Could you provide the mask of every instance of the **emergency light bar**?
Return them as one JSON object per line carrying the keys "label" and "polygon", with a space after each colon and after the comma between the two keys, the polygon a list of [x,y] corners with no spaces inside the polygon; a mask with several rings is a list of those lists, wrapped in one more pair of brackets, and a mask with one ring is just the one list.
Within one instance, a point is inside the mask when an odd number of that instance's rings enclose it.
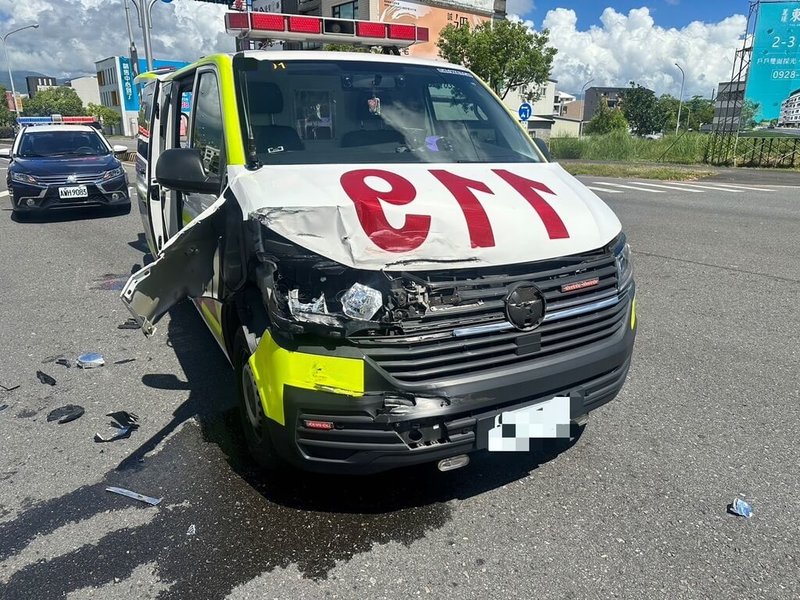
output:
{"label": "emergency light bar", "polygon": [[16,122],[21,126],[42,125],[65,124],[83,124],[90,125],[97,121],[94,117],[88,116],[63,116],[56,114],[50,116],[28,117],[17,117]]}
{"label": "emergency light bar", "polygon": [[228,12],[225,16],[226,32],[238,37],[262,40],[303,41],[316,41],[326,43],[344,43],[375,46],[389,46],[406,47],[418,42],[429,42],[429,32],[427,28],[409,25],[347,19],[329,18],[273,13],[251,12]]}

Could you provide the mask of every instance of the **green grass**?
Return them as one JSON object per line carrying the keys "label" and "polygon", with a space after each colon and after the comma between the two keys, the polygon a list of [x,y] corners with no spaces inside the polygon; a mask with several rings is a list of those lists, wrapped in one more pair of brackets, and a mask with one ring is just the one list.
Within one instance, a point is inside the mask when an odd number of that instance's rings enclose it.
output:
{"label": "green grass", "polygon": [[571,162],[562,164],[563,168],[573,175],[588,175],[602,177],[634,178],[675,181],[690,181],[699,179],[714,174],[710,171],[669,166],[626,164],[589,163]]}
{"label": "green grass", "polygon": [[550,149],[555,159],[574,159],[616,161],[654,161],[679,164],[697,164],[703,161],[710,136],[694,132],[690,132],[678,137],[671,135],[659,140],[649,140],[632,136],[625,132],[617,132],[600,136],[586,136],[582,138],[555,137],[550,139]]}

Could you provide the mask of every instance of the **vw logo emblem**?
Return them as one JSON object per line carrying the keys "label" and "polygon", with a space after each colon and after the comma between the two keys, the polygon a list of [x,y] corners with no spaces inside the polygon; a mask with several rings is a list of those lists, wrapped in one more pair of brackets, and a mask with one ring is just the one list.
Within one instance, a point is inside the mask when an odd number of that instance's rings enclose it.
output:
{"label": "vw logo emblem", "polygon": [[542,323],[545,313],[545,299],[541,292],[535,285],[522,282],[512,287],[505,299],[505,310],[508,321],[518,330],[527,331],[533,330]]}
{"label": "vw logo emblem", "polygon": [[72,174],[67,177],[67,182],[70,183],[76,183],[77,181],[77,176],[74,174]]}

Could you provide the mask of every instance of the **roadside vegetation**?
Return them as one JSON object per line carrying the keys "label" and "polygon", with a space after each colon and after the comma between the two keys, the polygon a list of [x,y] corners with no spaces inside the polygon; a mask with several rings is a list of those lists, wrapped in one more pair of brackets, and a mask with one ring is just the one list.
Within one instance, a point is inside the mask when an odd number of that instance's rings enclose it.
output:
{"label": "roadside vegetation", "polygon": [[713,175],[712,171],[699,168],[691,168],[675,166],[666,166],[642,164],[610,163],[592,163],[570,162],[562,164],[563,168],[573,175],[587,175],[601,177],[634,178],[673,181],[692,181]]}
{"label": "roadside vegetation", "polygon": [[681,164],[697,164],[703,162],[710,139],[710,135],[693,132],[685,132],[677,136],[669,135],[657,140],[633,136],[624,130],[616,130],[602,135],[589,135],[581,138],[569,137],[555,137],[550,139],[550,149],[555,159],[574,159],[637,162],[661,162]]}

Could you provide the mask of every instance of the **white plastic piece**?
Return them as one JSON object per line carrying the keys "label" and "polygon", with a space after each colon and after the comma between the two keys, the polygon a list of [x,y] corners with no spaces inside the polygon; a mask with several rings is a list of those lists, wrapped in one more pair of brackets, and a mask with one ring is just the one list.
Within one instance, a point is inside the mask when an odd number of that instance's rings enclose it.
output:
{"label": "white plastic piece", "polygon": [[359,283],[356,283],[348,290],[343,295],[341,299],[343,313],[348,316],[354,319],[369,320],[373,318],[383,305],[383,300],[382,295],[379,291]]}

